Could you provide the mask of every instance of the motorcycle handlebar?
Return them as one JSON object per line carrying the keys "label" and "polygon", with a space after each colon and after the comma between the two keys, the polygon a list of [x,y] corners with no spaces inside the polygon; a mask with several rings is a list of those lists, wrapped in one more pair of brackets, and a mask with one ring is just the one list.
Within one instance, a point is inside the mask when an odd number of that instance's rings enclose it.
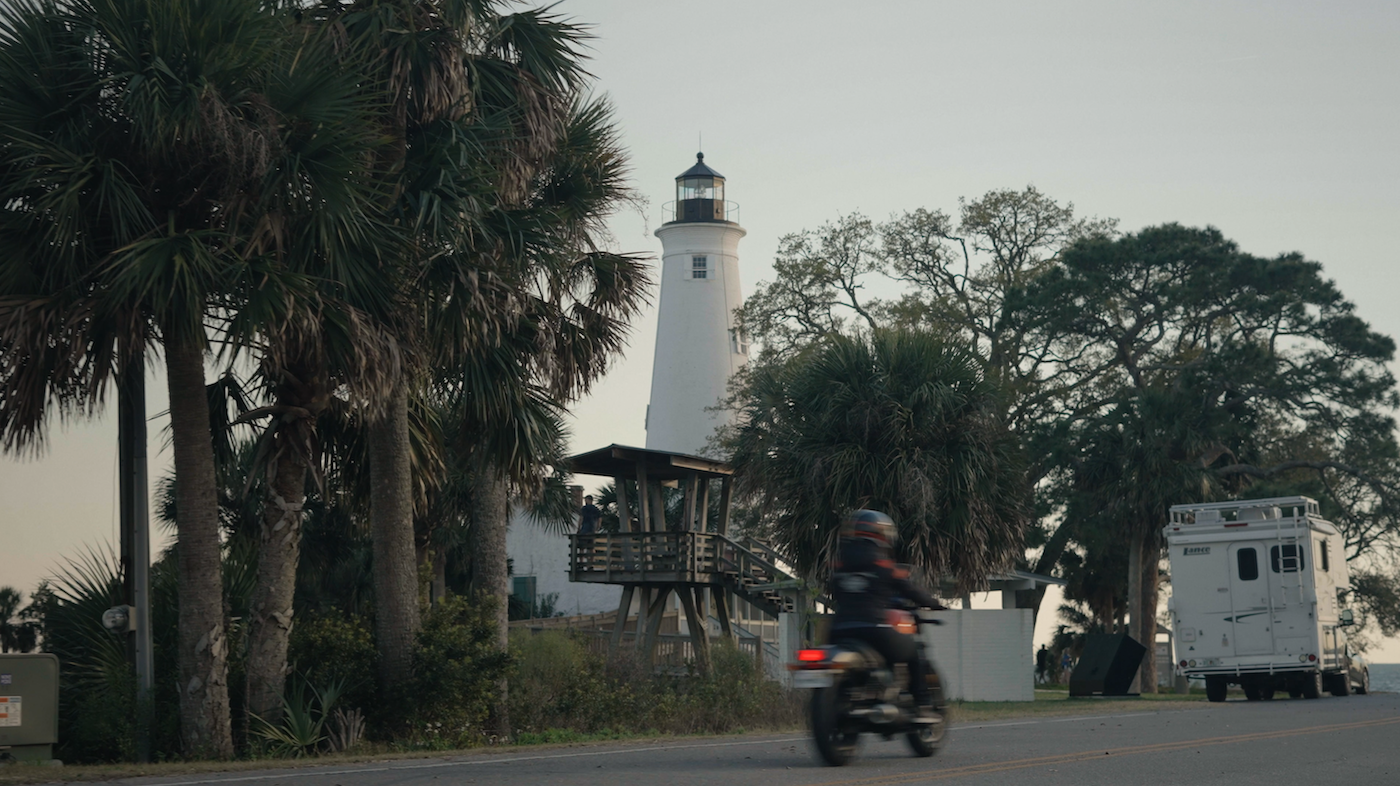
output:
{"label": "motorcycle handlebar", "polygon": [[942,625],[943,621],[935,617],[931,616],[932,612],[937,611],[932,609],[920,609],[916,614],[917,618],[921,623],[935,625]]}

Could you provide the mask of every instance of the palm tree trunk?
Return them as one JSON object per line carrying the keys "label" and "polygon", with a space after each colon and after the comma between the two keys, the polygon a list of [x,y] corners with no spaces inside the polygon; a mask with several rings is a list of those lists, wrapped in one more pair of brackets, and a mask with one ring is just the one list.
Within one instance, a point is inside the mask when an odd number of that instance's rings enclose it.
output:
{"label": "palm tree trunk", "polygon": [[[1128,568],[1128,596],[1127,600],[1129,636],[1139,643],[1144,643],[1142,632],[1144,630],[1142,616],[1142,569],[1141,562],[1144,538],[1142,532],[1135,528],[1129,537],[1128,550],[1129,563]],[[1133,691],[1140,691],[1141,678],[1134,680]]]}
{"label": "palm tree trunk", "polygon": [[412,676],[412,662],[415,639],[421,625],[418,599],[416,554],[413,528],[411,460],[406,389],[401,387],[392,397],[385,415],[368,426],[371,478],[371,528],[375,598],[375,628],[380,658],[381,693],[390,698],[401,695],[408,687]]}
{"label": "palm tree trunk", "polygon": [[275,725],[280,723],[285,679],[288,670],[287,653],[293,622],[293,605],[303,517],[307,465],[304,451],[284,442],[293,438],[288,432],[275,436],[279,443],[274,450],[275,463],[270,469],[263,511],[257,568],[257,580],[251,598],[249,640],[246,666],[247,688],[246,708],[250,720],[255,716]]}
{"label": "palm tree trunk", "polygon": [[181,731],[186,756],[228,758],[233,755],[227,676],[227,643],[222,587],[217,490],[202,349],[194,338],[182,338],[168,332],[165,346],[174,467],[176,471],[176,509],[178,540],[179,643],[178,648]]}
{"label": "palm tree trunk", "polygon": [[1141,641],[1146,648],[1140,671],[1140,693],[1157,693],[1156,636],[1160,552],[1155,535],[1149,535],[1144,538],[1142,546],[1140,590],[1141,594],[1141,616],[1143,620],[1142,637]]}
{"label": "palm tree trunk", "polygon": [[[508,517],[508,491],[505,483],[490,467],[483,467],[477,474],[473,498],[474,505],[472,527],[475,543],[475,561],[473,575],[474,589],[479,596],[494,601],[497,645],[502,651],[509,651],[508,605],[509,585],[507,543]],[[508,685],[503,679],[498,686],[498,696],[493,710],[498,736],[509,738],[510,729],[507,705]]]}

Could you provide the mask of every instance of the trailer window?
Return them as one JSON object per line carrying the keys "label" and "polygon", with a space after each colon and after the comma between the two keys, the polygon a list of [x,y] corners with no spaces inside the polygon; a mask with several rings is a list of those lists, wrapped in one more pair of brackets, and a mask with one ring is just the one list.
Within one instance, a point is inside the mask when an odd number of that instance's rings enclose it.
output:
{"label": "trailer window", "polygon": [[1326,541],[1320,541],[1320,566],[1322,571],[1326,572],[1330,572],[1329,543]]}
{"label": "trailer window", "polygon": [[1272,569],[1274,573],[1287,572],[1300,572],[1303,568],[1303,559],[1300,546],[1296,545],[1271,546],[1271,555]]}
{"label": "trailer window", "polygon": [[1256,580],[1259,575],[1257,555],[1255,548],[1242,548],[1237,551],[1237,565],[1239,578],[1244,581],[1249,581]]}

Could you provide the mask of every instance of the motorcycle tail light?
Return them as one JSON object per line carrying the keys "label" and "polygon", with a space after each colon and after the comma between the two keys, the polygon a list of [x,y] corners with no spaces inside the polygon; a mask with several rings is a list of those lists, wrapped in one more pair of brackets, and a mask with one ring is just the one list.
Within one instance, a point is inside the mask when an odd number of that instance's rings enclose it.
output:
{"label": "motorcycle tail light", "polygon": [[804,649],[797,651],[797,661],[806,663],[819,662],[825,659],[825,651],[820,649]]}

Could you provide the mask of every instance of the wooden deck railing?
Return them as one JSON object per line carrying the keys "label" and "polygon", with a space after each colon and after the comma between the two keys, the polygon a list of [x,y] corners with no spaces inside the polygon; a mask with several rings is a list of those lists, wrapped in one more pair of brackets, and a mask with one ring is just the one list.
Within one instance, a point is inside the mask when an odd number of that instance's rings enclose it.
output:
{"label": "wooden deck railing", "polygon": [[645,581],[652,576],[659,580],[706,583],[714,581],[711,577],[723,571],[721,547],[726,539],[714,534],[686,532],[660,533],[605,533],[571,536],[571,578],[575,581]]}

